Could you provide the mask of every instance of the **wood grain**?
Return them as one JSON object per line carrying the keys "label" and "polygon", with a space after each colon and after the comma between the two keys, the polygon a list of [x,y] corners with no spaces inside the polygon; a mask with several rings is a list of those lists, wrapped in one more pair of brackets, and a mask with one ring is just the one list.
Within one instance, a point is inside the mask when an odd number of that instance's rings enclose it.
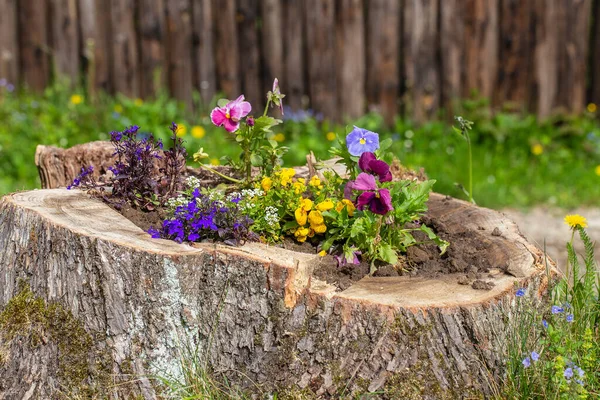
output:
{"label": "wood grain", "polygon": [[167,29],[167,53],[169,65],[169,85],[171,93],[174,97],[182,101],[186,106],[188,111],[193,110],[192,89],[193,89],[192,62],[192,12],[189,0],[171,0],[166,3],[167,21],[166,25]]}
{"label": "wood grain", "polygon": [[77,0],[52,0],[49,2],[50,8],[52,40],[51,46],[54,72],[62,79],[67,79],[74,87],[77,83],[80,76],[80,67],[79,48],[80,46],[78,29],[80,24],[77,9]]}
{"label": "wood grain", "polygon": [[48,5],[47,0],[25,0],[20,2],[18,7],[19,21],[20,65],[23,82],[30,88],[38,92],[43,91],[49,82],[50,76],[50,67],[49,56],[50,52],[48,36],[48,25],[47,21]]}
{"label": "wood grain", "polygon": [[139,79],[138,70],[139,66],[138,59],[138,45],[135,28],[134,13],[134,0],[110,0],[111,35],[112,55],[112,72],[111,77],[114,82],[114,91],[134,98],[139,96]]}
{"label": "wood grain", "polygon": [[13,84],[18,84],[19,80],[19,46],[18,23],[17,0],[0,0],[0,79],[4,78],[9,82]]}
{"label": "wood grain", "polygon": [[160,90],[166,88],[167,74],[170,69],[166,58],[167,32],[163,0],[138,0],[139,29],[140,63],[140,96],[144,98],[152,97],[158,94]]}

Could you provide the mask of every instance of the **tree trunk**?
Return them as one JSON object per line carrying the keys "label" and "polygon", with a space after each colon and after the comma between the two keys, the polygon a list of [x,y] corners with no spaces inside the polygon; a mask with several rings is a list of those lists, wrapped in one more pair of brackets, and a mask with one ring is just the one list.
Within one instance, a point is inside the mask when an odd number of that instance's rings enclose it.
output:
{"label": "tree trunk", "polygon": [[495,287],[485,292],[458,284],[456,274],[429,279],[416,277],[365,277],[343,292],[311,276],[314,269],[319,267],[319,256],[253,243],[238,248],[209,244],[186,245],[152,238],[105,204],[77,190],[52,189],[18,193],[0,199],[0,334],[0,398],[7,399],[91,396],[157,398],[153,374],[182,376],[180,354],[187,346],[196,346],[209,367],[226,375],[230,382],[265,393],[313,393],[322,398],[379,390],[382,398],[464,398],[470,395],[490,394],[504,369],[502,350],[507,324],[511,322],[515,286],[528,286],[535,297],[542,294],[546,284],[541,252],[523,240],[515,224],[496,212],[439,195],[431,195],[427,218],[435,224],[445,224],[490,244],[485,249],[497,267],[490,270]]}

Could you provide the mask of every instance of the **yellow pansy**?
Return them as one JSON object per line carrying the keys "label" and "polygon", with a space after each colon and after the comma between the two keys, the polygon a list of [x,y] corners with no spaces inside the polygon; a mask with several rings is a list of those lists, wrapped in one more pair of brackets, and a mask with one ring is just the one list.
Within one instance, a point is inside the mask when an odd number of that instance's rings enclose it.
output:
{"label": "yellow pansy", "polygon": [[187,131],[187,127],[183,124],[178,124],[178,128],[176,134],[177,136],[182,137],[186,135]]}
{"label": "yellow pansy", "polygon": [[316,205],[316,209],[320,211],[327,211],[333,208],[334,206],[333,202],[329,199],[325,200]]}
{"label": "yellow pansy", "polygon": [[143,105],[144,101],[140,98],[136,98],[134,101],[134,105],[139,107],[139,106]]}
{"label": "yellow pansy", "polygon": [[73,105],[77,105],[82,103],[83,102],[83,98],[82,96],[78,94],[75,94],[70,97],[70,101]]}
{"label": "yellow pansy", "polygon": [[538,144],[534,144],[531,148],[531,152],[535,155],[538,156],[542,154],[544,150],[543,146],[541,144],[537,143]]}
{"label": "yellow pansy", "polygon": [[336,136],[337,135],[333,132],[328,132],[326,135],[326,139],[329,141],[331,141],[335,140]]}
{"label": "yellow pansy", "polygon": [[117,103],[114,107],[114,112],[121,114],[123,112],[123,108],[122,105],[118,104]]}
{"label": "yellow pansy", "polygon": [[261,186],[264,191],[266,192],[270,190],[272,186],[272,179],[269,177],[264,177],[261,182]]}
{"label": "yellow pansy", "polygon": [[586,218],[580,215],[576,214],[572,215],[567,215],[564,219],[565,223],[568,225],[572,228],[576,228],[579,226],[583,228],[587,228],[587,222]]}
{"label": "yellow pansy", "polygon": [[204,137],[205,135],[205,130],[202,126],[198,126],[196,125],[192,127],[191,131],[191,135],[195,138],[200,139]]}

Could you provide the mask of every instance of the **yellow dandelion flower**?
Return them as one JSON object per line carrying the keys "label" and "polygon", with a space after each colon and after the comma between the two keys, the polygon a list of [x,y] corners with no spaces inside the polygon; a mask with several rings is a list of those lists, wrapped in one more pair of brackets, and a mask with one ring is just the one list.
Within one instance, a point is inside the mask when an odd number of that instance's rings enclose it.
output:
{"label": "yellow dandelion flower", "polygon": [[333,208],[334,206],[333,202],[329,199],[325,200],[316,205],[316,209],[320,211],[327,211]]}
{"label": "yellow dandelion flower", "polygon": [[186,135],[187,131],[187,127],[183,124],[178,124],[178,128],[176,134],[177,136],[182,137]]}
{"label": "yellow dandelion flower", "polygon": [[75,94],[71,96],[70,99],[71,104],[76,105],[78,105],[82,103],[83,102],[83,98],[82,96],[78,94]]}
{"label": "yellow dandelion flower", "polygon": [[272,179],[269,177],[264,177],[261,182],[261,186],[264,191],[266,192],[270,190],[272,186]]}
{"label": "yellow dandelion flower", "polygon": [[597,110],[597,105],[594,103],[589,103],[587,106],[587,111],[591,113],[595,113]]}
{"label": "yellow dandelion flower", "polygon": [[537,143],[531,147],[531,151],[534,155],[538,156],[542,154],[544,150],[543,146],[541,144]]}
{"label": "yellow dandelion flower", "polygon": [[210,161],[211,165],[220,165],[220,160],[216,158],[212,158]]}
{"label": "yellow dandelion flower", "polygon": [[595,168],[595,174],[598,176],[600,176],[600,165],[597,165]]}
{"label": "yellow dandelion flower", "polygon": [[586,218],[580,215],[576,214],[572,215],[567,215],[564,219],[565,223],[571,227],[571,228],[575,228],[579,227],[586,228],[587,226],[587,222]]}
{"label": "yellow dandelion flower", "polygon": [[285,136],[282,132],[278,133],[273,137],[274,140],[278,142],[282,142],[285,141]]}
{"label": "yellow dandelion flower", "polygon": [[140,98],[136,98],[134,101],[134,105],[139,107],[139,106],[143,105],[144,101]]}
{"label": "yellow dandelion flower", "polygon": [[327,255],[327,252],[324,250],[322,250],[317,254],[321,257],[323,257]]}
{"label": "yellow dandelion flower", "polygon": [[336,138],[336,134],[333,132],[328,132],[326,135],[326,139],[329,141],[334,141]]}
{"label": "yellow dandelion flower", "polygon": [[122,105],[118,104],[117,103],[114,107],[114,112],[121,114],[123,111],[124,110]]}
{"label": "yellow dandelion flower", "polygon": [[204,127],[196,125],[192,127],[191,131],[191,135],[195,138],[200,139],[204,137],[205,135],[205,131]]}

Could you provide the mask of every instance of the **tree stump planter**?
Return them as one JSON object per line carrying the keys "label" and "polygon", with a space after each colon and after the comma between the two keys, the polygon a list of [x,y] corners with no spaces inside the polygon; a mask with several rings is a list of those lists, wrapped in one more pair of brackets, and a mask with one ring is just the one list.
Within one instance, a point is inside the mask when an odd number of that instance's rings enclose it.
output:
{"label": "tree stump planter", "polygon": [[266,393],[277,391],[280,398],[302,394],[325,398],[377,390],[382,398],[411,398],[444,399],[489,397],[500,380],[504,365],[502,354],[507,325],[514,319],[515,287],[526,287],[532,296],[541,297],[547,285],[542,253],[524,240],[515,225],[497,212],[435,194],[430,197],[428,218],[480,237],[495,264],[490,266],[491,291],[480,291],[457,283],[457,275],[444,275],[436,278],[402,277],[366,277],[344,291],[311,277],[320,257],[253,243],[238,248],[208,244],[186,245],[152,238],[101,201],[79,191],[48,189],[6,195],[0,203],[0,399],[92,397],[125,398],[140,396],[145,399],[157,398],[155,375],[181,375],[180,353],[186,346],[197,347],[210,368],[251,391]]}

